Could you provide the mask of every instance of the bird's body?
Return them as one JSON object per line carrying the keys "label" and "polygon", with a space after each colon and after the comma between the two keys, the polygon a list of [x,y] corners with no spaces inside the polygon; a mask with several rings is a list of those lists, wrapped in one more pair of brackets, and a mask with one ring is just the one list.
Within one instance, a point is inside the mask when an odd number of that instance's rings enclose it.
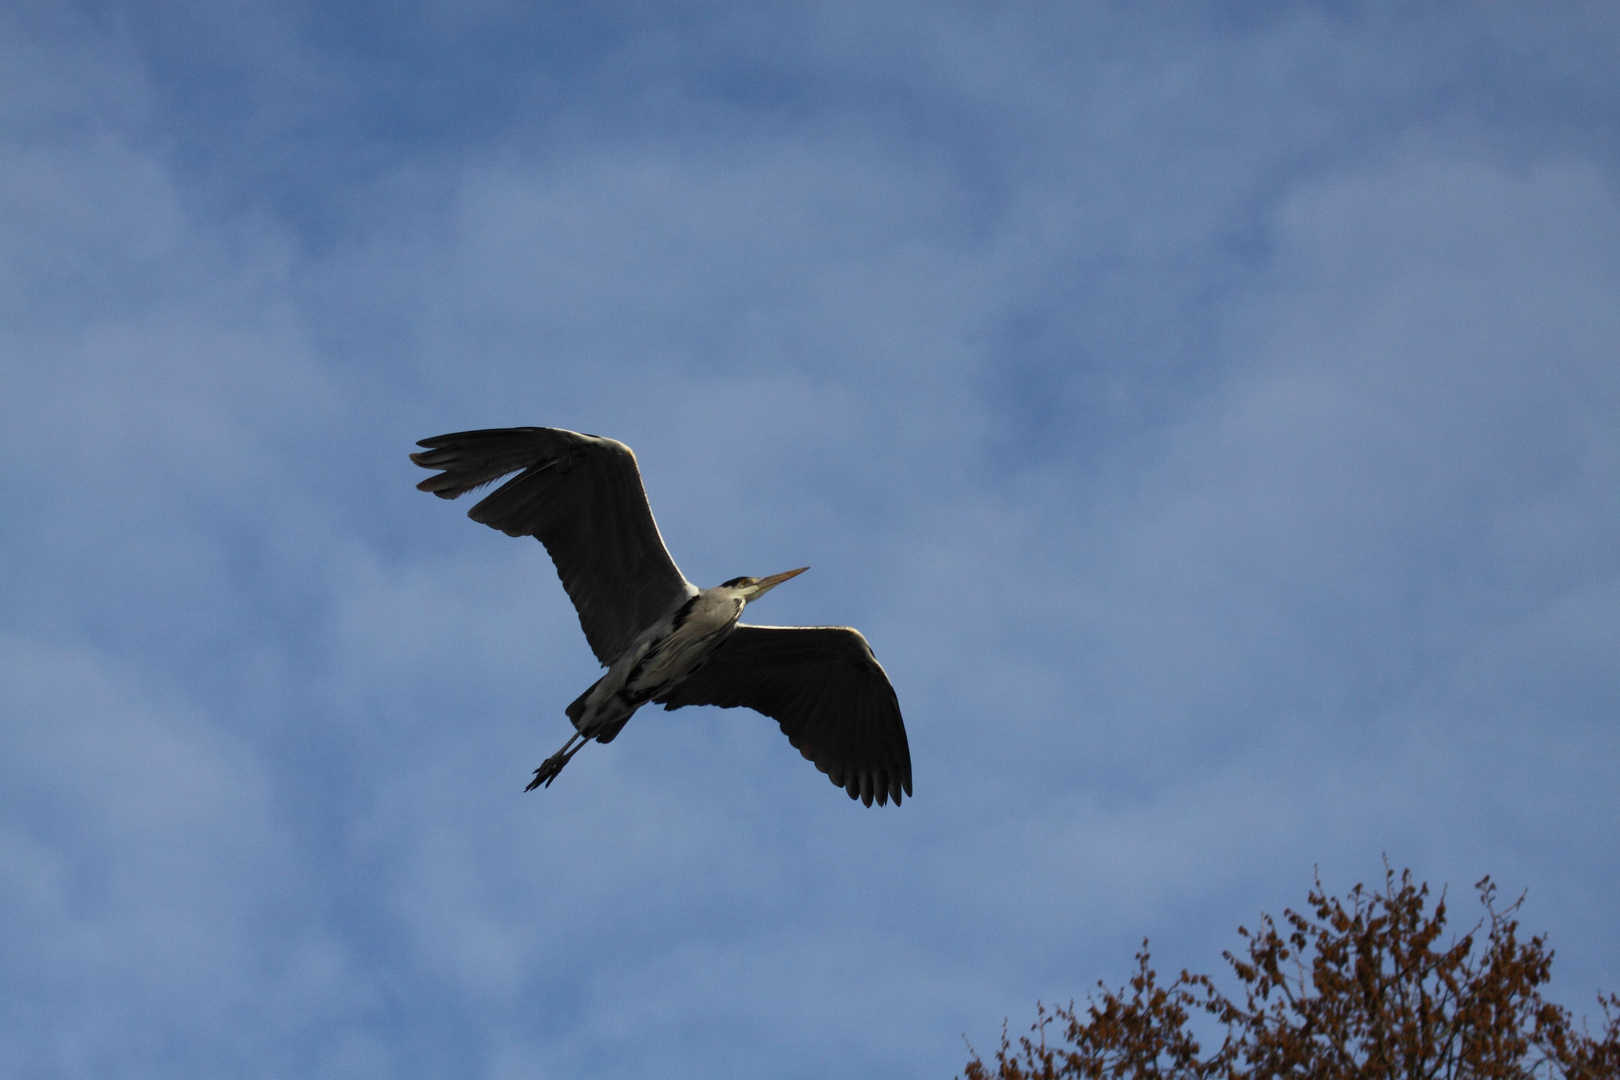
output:
{"label": "bird's body", "polygon": [[894,690],[862,635],[848,627],[763,627],[739,623],[745,605],[806,568],[760,578],[742,577],[702,590],[685,580],[664,547],[643,491],[633,452],[620,442],[558,429],[516,428],[465,432],[422,440],[413,461],[441,472],[417,486],[449,499],[514,472],[519,473],[471,509],[469,517],[513,535],[532,535],[545,545],[577,610],[588,640],[608,672],[566,709],[576,734],[537,770],[529,788],[549,784],[586,742],[610,742],[640,706],[650,701],[671,709],[696,704],[751,707],[776,719],[795,746],[853,798],[881,804],[911,794],[909,749]]}
{"label": "bird's body", "polygon": [[607,673],[568,708],[567,714],[581,736],[603,742],[611,741],[636,709],[662,692],[674,687],[698,669],[734,628],[746,603],[742,588],[730,584],[697,591],[637,637],[628,650],[611,664]]}

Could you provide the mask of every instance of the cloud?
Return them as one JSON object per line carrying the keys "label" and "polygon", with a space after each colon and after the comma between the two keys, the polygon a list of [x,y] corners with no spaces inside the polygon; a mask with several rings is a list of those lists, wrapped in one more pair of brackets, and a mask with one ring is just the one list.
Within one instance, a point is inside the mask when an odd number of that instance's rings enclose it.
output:
{"label": "cloud", "polygon": [[[1123,976],[1143,934],[1170,966],[1214,970],[1236,924],[1300,899],[1315,865],[1334,889],[1379,872],[1381,855],[1455,887],[1492,872],[1559,949],[1560,993],[1579,1009],[1614,968],[1611,762],[1614,758],[1616,196],[1604,50],[1612,20],[1572,6],[1525,32],[1510,13],[1398,20],[1375,7],[1244,20],[1192,12],[1155,26],[1099,6],[1016,13],[794,5],[768,17],[722,7],[633,18],[603,5],[577,26],[508,6],[333,17],[243,5],[231,26],[175,6],[132,18],[11,16],[0,211],[0,442],[7,459],[0,630],[7,796],[0,803],[0,908],[10,1071],[31,1074],[776,1075],[951,1071],[1000,1018]],[[538,796],[520,787],[564,733],[559,711],[597,672],[545,556],[411,490],[410,443],[440,431],[499,423],[557,423],[630,441],[673,553],[696,582],[812,564],[759,617],[862,626],[902,692],[917,766],[917,799],[882,815],[853,807],[757,716],[724,711],[649,712]]]}
{"label": "cloud", "polygon": [[[15,1075],[72,1074],[105,1069],[115,1062],[169,1062],[179,1069],[243,1068],[262,1055],[285,1062],[299,1056],[282,1042],[353,1006],[343,946],[294,914],[306,908],[310,890],[297,851],[278,815],[266,764],[196,709],[154,693],[115,661],[79,650],[43,648],[7,636],[0,653],[4,675],[6,828],[0,832],[0,903],[4,908],[8,1006],[6,1069]],[[240,1032],[240,1040],[175,1040],[180,1029]]]}

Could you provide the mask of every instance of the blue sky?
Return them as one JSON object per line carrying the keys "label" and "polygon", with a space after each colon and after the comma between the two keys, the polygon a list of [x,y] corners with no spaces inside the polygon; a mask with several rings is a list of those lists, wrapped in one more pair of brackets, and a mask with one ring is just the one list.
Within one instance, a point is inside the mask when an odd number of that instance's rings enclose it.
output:
{"label": "blue sky", "polygon": [[[949,1077],[1010,1018],[1125,978],[1143,936],[1166,968],[1216,971],[1238,925],[1302,900],[1315,872],[1335,891],[1396,865],[1461,894],[1490,873],[1558,951],[1554,996],[1582,1012],[1620,983],[1620,781],[1620,22],[1610,5],[1023,5],[355,3],[0,4],[0,558],[0,1072],[17,1077]],[[861,626],[897,684],[911,736],[917,793],[898,810],[852,805],[752,713],[648,713],[538,794],[521,787],[567,732],[561,711],[597,670],[545,555],[413,490],[412,442],[445,430],[548,424],[617,436],[637,449],[665,539],[696,583],[812,565],[752,617]]]}

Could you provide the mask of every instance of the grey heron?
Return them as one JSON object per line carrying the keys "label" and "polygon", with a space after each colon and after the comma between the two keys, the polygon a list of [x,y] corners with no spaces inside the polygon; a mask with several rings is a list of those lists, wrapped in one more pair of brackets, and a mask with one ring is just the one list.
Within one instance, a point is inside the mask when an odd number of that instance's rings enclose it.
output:
{"label": "grey heron", "polygon": [[854,628],[757,626],[738,622],[745,606],[807,567],[764,577],[737,577],[703,590],[687,581],[667,551],[651,512],[633,451],[615,440],[553,428],[526,427],[459,432],[421,440],[412,461],[437,473],[416,486],[448,500],[517,472],[469,510],[469,518],[514,536],[533,536],[545,546],[576,609],[589,645],[607,672],[564,710],[575,730],[568,742],[537,769],[526,790],[549,784],[589,741],[610,742],[639,708],[650,701],[671,710],[690,705],[751,708],[776,720],[794,747],[851,797],[882,805],[912,793],[909,748],[896,694],[865,638]]}

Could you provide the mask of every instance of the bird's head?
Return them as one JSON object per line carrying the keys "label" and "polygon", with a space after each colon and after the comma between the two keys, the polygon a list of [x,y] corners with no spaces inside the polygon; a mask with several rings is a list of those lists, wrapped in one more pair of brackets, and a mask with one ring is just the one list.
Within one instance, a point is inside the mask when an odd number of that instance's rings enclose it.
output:
{"label": "bird's head", "polygon": [[744,602],[751,602],[781,583],[806,571],[810,567],[803,567],[762,578],[740,577],[729,580],[722,584],[722,588],[737,589]]}

